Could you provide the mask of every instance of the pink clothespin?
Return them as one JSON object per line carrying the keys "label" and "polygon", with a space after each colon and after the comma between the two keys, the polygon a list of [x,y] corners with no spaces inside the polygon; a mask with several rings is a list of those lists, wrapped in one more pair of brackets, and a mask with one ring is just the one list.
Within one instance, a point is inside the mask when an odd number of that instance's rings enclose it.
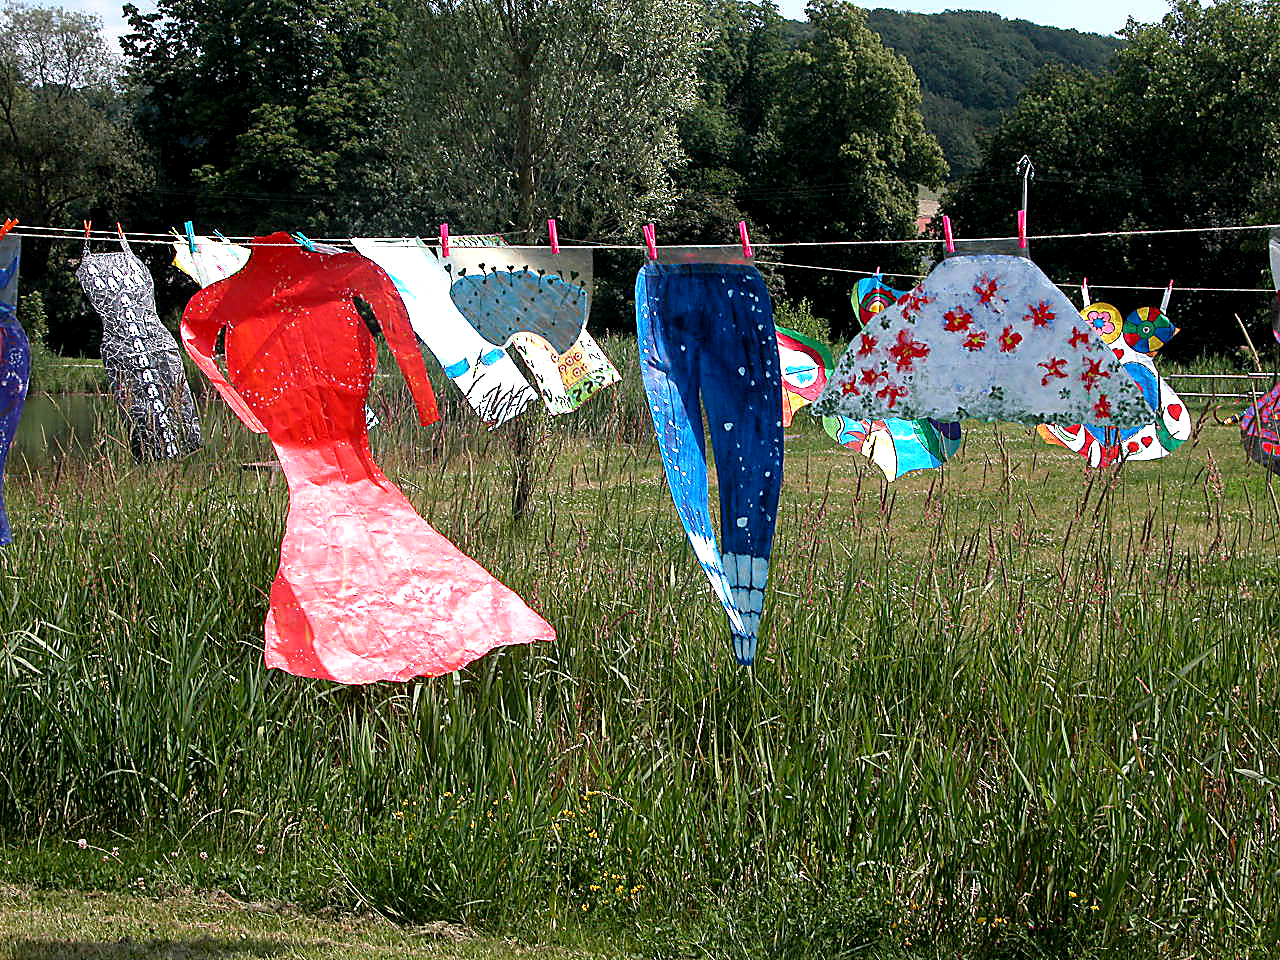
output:
{"label": "pink clothespin", "polygon": [[943,215],[943,225],[945,249],[947,253],[955,253],[955,248],[952,230],[952,225],[949,216]]}
{"label": "pink clothespin", "polygon": [[11,219],[7,218],[0,229],[0,240],[14,227],[19,224],[19,220],[15,218]]}
{"label": "pink clothespin", "polygon": [[1082,300],[1082,307],[1088,307],[1092,302],[1087,280],[1087,277],[1082,279],[1080,289]]}
{"label": "pink clothespin", "polygon": [[447,223],[441,223],[440,228],[440,237],[442,257],[447,258],[449,255],[449,229]]}
{"label": "pink clothespin", "polygon": [[643,231],[649,259],[657,260],[656,235],[655,225],[651,223],[643,226]]}
{"label": "pink clothespin", "polygon": [[122,241],[125,239],[125,236],[120,222],[117,222],[116,224],[119,237]]}
{"label": "pink clothespin", "polygon": [[549,239],[551,251],[553,255],[558,255],[560,250],[556,220],[550,217],[547,222]]}
{"label": "pink clothespin", "polygon": [[745,221],[739,221],[739,233],[744,257],[749,259],[753,257],[753,254],[747,226]]}
{"label": "pink clothespin", "polygon": [[1163,295],[1162,301],[1160,309],[1162,313],[1166,313],[1167,311],[1175,281],[1171,280]]}
{"label": "pink clothespin", "polygon": [[1025,208],[1018,211],[1017,220],[1019,244],[1019,249],[1027,249],[1028,245],[1027,240],[1027,212]]}

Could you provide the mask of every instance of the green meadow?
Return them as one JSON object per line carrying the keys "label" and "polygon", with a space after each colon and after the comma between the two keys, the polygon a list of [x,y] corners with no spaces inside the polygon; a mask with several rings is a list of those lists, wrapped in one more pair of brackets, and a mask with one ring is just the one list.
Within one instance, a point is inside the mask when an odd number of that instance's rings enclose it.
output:
{"label": "green meadow", "polygon": [[[185,895],[267,904],[331,941],[340,918],[378,917],[390,957],[401,931],[454,928],[485,938],[439,956],[591,955],[661,957],[1269,957],[1280,938],[1280,671],[1276,647],[1280,482],[1244,458],[1237,429],[1201,417],[1195,438],[1167,460],[1096,471],[1020,426],[969,424],[963,449],[947,467],[886,484],[873,464],[832,444],[804,412],[788,434],[784,489],[758,663],[735,666],[723,617],[673,513],[638,381],[632,340],[605,342],[627,379],[570,416],[528,420],[534,491],[527,517],[511,519],[515,437],[480,426],[441,383],[442,424],[417,427],[398,375],[378,379],[371,405],[383,422],[371,441],[380,464],[432,524],[520,594],[558,629],[555,643],[499,650],[453,676],[352,689],[264,669],[260,641],[288,499],[270,447],[205,398],[206,448],[181,464],[135,466],[113,409],[103,406],[91,441],[43,463],[11,464],[6,493],[17,539],[0,557],[0,915],[36,901],[154,904]],[[24,958],[71,939],[26,926]],[[80,947],[112,939],[87,920]]]}

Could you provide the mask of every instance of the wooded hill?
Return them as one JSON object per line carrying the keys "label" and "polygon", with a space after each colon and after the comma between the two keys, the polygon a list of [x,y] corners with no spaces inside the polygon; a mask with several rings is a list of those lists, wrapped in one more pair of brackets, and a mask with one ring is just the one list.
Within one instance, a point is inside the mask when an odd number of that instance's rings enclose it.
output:
{"label": "wooded hill", "polygon": [[[923,94],[922,110],[927,128],[938,138],[954,177],[974,170],[980,158],[979,136],[993,129],[1037,71],[1049,64],[1077,66],[1096,73],[1106,69],[1114,52],[1124,43],[1119,38],[1037,25],[1024,20],[1010,20],[991,13],[972,11],[950,11],[939,14],[902,13],[886,9],[868,10],[868,26],[880,36],[884,44],[906,57],[919,78]],[[788,20],[788,34],[795,43],[806,36],[808,24]]]}

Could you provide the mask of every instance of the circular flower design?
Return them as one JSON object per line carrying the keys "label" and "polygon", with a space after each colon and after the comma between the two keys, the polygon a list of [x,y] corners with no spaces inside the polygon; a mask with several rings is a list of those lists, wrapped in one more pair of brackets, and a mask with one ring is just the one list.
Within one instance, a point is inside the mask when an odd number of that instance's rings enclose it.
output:
{"label": "circular flower design", "polygon": [[1169,340],[1177,331],[1177,327],[1156,307],[1143,307],[1135,311],[1124,321],[1123,330],[1125,342],[1138,353],[1149,355],[1153,354]]}
{"label": "circular flower design", "polygon": [[1118,309],[1108,303],[1096,303],[1087,307],[1084,312],[1085,318],[1090,322],[1101,339],[1108,344],[1112,343],[1120,336],[1123,324],[1122,317]]}

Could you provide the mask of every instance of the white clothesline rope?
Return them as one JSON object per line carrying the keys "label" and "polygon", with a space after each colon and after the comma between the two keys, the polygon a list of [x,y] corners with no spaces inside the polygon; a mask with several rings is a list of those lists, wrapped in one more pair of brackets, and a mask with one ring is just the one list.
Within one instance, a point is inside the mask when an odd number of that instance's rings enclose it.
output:
{"label": "white clothesline rope", "polygon": [[[1280,229],[1280,224],[1262,224],[1149,229],[1034,235],[1026,239],[1034,241],[1267,230]],[[121,233],[114,231],[90,231],[87,237],[83,229],[47,226],[29,227],[19,225],[11,231],[16,236],[67,241],[120,241]],[[758,244],[757,249],[873,246],[944,243],[941,238],[912,238],[899,240],[797,241]],[[761,259],[757,257],[751,261],[761,265],[790,269],[919,280],[926,275],[863,270]],[[564,237],[561,249],[593,250],[646,251],[645,244],[601,244]],[[184,239],[173,233],[126,232],[122,234],[129,243],[171,245]],[[1276,293],[1272,288],[1235,288],[1192,286],[1176,286],[1180,292],[1211,293]],[[1165,291],[1166,285],[1149,286],[1089,283],[1089,289],[1145,291]],[[492,233],[471,235],[458,234],[450,238],[456,249],[485,249],[465,242],[475,236],[492,237],[505,235]],[[678,244],[656,249],[722,249],[736,244]],[[961,239],[961,243],[1017,242],[1018,236]],[[309,238],[313,243],[351,247],[351,238]],[[508,249],[550,251],[547,244],[507,244]],[[405,237],[377,239],[393,242],[401,239],[406,247],[427,241]],[[228,242],[249,243],[257,237],[220,237]],[[1079,283],[1053,281],[1057,287],[1077,290]],[[293,246],[295,241],[267,245],[258,241],[257,246]]]}

